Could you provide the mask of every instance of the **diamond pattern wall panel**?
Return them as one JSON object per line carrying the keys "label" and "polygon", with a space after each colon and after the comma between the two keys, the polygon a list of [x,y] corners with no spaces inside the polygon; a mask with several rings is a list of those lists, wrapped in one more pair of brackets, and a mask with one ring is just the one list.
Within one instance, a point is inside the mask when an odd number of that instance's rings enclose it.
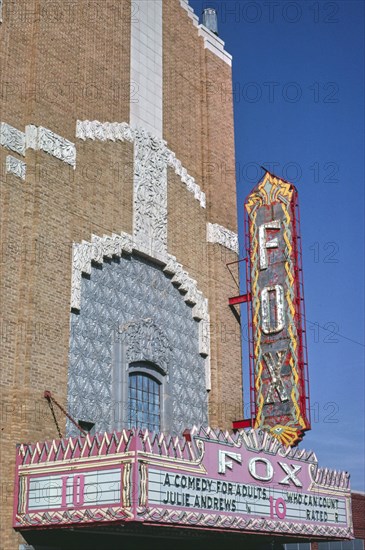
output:
{"label": "diamond pattern wall panel", "polygon": [[[157,350],[162,341],[168,349],[168,365],[161,365],[168,373],[168,384],[171,401],[171,411],[165,428],[171,433],[181,433],[187,426],[207,424],[207,394],[205,388],[204,360],[199,354],[199,323],[193,319],[191,309],[184,301],[182,295],[158,266],[142,258],[133,256],[106,261],[100,266],[93,266],[90,277],[82,277],[80,313],[71,313],[71,330],[69,363],[68,408],[74,419],[95,422],[96,432],[115,430],[112,383],[113,375],[113,347],[123,331],[131,332],[123,327],[137,326],[144,322],[147,328],[143,332],[141,349]],[[76,429],[69,422],[67,435],[76,435]],[[152,341],[159,334],[159,343]],[[138,358],[143,358],[139,349]]]}

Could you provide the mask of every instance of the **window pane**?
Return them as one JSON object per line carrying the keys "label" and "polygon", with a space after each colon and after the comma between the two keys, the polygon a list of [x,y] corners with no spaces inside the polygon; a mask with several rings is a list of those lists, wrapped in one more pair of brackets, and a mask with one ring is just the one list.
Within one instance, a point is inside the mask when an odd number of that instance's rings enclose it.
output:
{"label": "window pane", "polygon": [[129,377],[129,427],[146,428],[152,431],[160,431],[160,384],[152,377],[146,374],[138,373],[132,373]]}

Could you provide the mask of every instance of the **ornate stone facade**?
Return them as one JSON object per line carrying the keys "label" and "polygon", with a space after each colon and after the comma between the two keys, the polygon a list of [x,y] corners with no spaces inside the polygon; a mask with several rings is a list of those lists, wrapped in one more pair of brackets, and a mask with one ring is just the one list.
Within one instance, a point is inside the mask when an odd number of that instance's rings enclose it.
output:
{"label": "ornate stone facade", "polygon": [[125,353],[127,364],[144,361],[147,361],[158,365],[165,375],[168,375],[172,349],[169,341],[165,334],[151,318],[147,318],[140,321],[131,322],[121,325],[118,330],[120,336],[120,340],[125,347]]}
{"label": "ornate stone facade", "polygon": [[[82,309],[82,275],[91,275],[93,264],[102,265],[104,261],[122,257],[122,253],[131,254],[133,250],[144,253],[144,250],[140,250],[132,237],[126,234],[98,237],[93,235],[91,241],[73,245],[72,278],[71,301],[71,309],[75,311]],[[211,390],[210,357],[210,334],[209,330],[210,320],[208,305],[208,301],[197,287],[197,282],[193,279],[189,275],[177,261],[175,257],[167,253],[161,256],[163,260],[162,267],[164,274],[169,277],[173,286],[178,288],[186,304],[192,307],[191,311],[193,319],[200,321],[198,337],[200,355],[205,358],[205,381],[207,390]]]}
{"label": "ornate stone facade", "polygon": [[[217,255],[218,245],[206,244],[206,225],[210,220],[235,231],[236,223],[232,108],[230,100],[231,66],[210,46],[220,40],[200,35],[198,18],[184,0],[159,1],[162,10],[158,21],[150,17],[143,21],[143,48],[136,49],[132,43],[132,21],[146,14],[137,7],[154,2],[111,0],[90,11],[85,2],[57,3],[57,18],[46,0],[10,2],[3,0],[0,58],[4,85],[0,154],[2,173],[1,232],[4,244],[1,264],[2,346],[1,399],[6,416],[1,434],[1,472],[10,485],[3,488],[7,498],[3,504],[0,537],[5,550],[12,550],[25,542],[12,528],[12,501],[15,443],[58,437],[54,419],[43,396],[46,388],[66,410],[69,390],[70,413],[77,419],[95,420],[98,431],[113,425],[113,375],[124,370],[116,354],[134,333],[134,328],[120,333],[122,327],[138,327],[137,358],[158,362],[165,389],[172,431],[208,421],[207,400],[209,396],[209,423],[227,429],[242,407],[241,356],[238,325],[226,303],[236,290],[224,262],[236,259],[231,249]],[[160,79],[140,78],[138,90],[131,71],[133,53],[136,68],[146,76],[157,70],[152,41],[162,43]],[[157,104],[151,94],[161,83],[162,107],[151,114],[150,126],[130,116],[147,112],[145,106]],[[228,94],[223,104],[220,95],[209,93],[213,81]],[[55,411],[61,432],[65,433],[66,416]],[[223,179],[215,166],[228,166]]]}
{"label": "ornate stone facade", "polygon": [[[99,266],[91,267],[91,275],[81,279],[81,312],[71,314],[71,329],[68,404],[68,410],[74,418],[96,423],[96,432],[109,431],[117,426],[118,416],[117,412],[127,404],[114,401],[112,386],[113,369],[121,369],[138,360],[147,360],[156,363],[168,376],[168,395],[170,411],[165,428],[170,432],[180,432],[188,425],[207,423],[207,395],[205,383],[205,360],[199,349],[199,323],[192,317],[192,306],[186,303],[167,273],[152,263],[134,255],[109,259]],[[126,360],[119,363],[112,350],[120,341],[125,347]],[[68,434],[76,434],[74,426],[69,423]]]}
{"label": "ornate stone facade", "polygon": [[131,253],[133,241],[130,235],[124,234],[118,235],[106,236],[102,237],[92,236],[91,242],[73,243],[73,249],[72,272],[71,301],[71,309],[79,310],[81,301],[81,281],[82,274],[91,274],[92,262],[98,264],[102,264],[105,259],[110,259],[121,256],[123,252]]}
{"label": "ornate stone facade", "polygon": [[135,140],[134,169],[134,236],[138,248],[151,257],[163,259],[167,252],[167,150],[162,141],[141,130],[136,133]]}

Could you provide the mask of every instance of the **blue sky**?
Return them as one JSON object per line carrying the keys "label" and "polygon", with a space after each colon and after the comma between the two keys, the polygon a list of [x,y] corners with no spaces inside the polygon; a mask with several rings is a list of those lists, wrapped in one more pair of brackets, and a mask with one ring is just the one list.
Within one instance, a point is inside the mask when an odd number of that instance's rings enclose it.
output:
{"label": "blue sky", "polygon": [[[293,182],[298,187],[300,203],[312,415],[312,431],[307,433],[301,446],[315,451],[321,466],[350,471],[352,489],[364,491],[364,417],[365,384],[364,371],[364,43],[364,2],[355,0],[329,2],[323,1],[208,1],[189,0],[196,14],[200,15],[203,7],[215,7],[218,12],[219,33],[233,57],[233,77],[235,105],[235,134],[237,173],[238,210],[241,243],[243,243],[243,205],[245,197],[261,176],[260,165]],[[247,351],[244,345],[244,376],[247,381]]]}

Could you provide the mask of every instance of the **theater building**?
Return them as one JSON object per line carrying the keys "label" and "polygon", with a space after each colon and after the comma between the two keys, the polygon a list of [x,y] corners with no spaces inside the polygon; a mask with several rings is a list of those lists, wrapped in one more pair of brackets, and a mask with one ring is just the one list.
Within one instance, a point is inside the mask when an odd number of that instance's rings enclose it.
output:
{"label": "theater building", "polygon": [[[353,538],[349,475],[319,467],[316,455],[293,446],[309,427],[307,361],[301,316],[303,296],[297,235],[297,192],[292,185],[267,172],[246,201],[248,242],[238,244],[231,69],[232,59],[216,31],[214,14],[208,10],[201,24],[186,0],[112,0],[105,2],[0,1],[1,76],[0,147],[1,185],[1,411],[1,540],[3,549],[86,547],[159,544],[161,548],[216,541],[266,548]],[[238,304],[249,301],[252,346],[251,367],[253,406],[248,426],[243,419],[241,345]],[[239,297],[237,260],[248,251],[249,293]]]}

